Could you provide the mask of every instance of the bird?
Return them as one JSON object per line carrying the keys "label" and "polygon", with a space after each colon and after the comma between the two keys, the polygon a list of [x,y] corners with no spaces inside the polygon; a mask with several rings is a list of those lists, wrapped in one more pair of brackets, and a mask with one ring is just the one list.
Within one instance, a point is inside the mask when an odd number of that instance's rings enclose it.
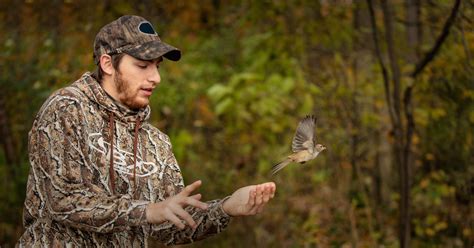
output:
{"label": "bird", "polygon": [[273,166],[271,171],[272,175],[274,175],[289,164],[292,163],[298,163],[303,164],[317,157],[320,152],[326,149],[326,146],[317,143],[315,133],[316,118],[312,115],[307,115],[300,121],[292,141],[292,149],[293,153],[284,160],[280,162]]}

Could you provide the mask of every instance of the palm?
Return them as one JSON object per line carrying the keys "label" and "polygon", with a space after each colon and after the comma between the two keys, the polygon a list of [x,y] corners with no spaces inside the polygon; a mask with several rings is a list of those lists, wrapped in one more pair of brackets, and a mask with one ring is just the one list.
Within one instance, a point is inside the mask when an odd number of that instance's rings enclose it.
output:
{"label": "palm", "polygon": [[233,216],[237,216],[254,215],[260,212],[263,208],[270,198],[273,198],[275,191],[276,187],[274,183],[263,183],[265,184],[254,185],[243,187],[235,191],[228,200],[224,202],[224,211]]}
{"label": "palm", "polygon": [[243,187],[234,192],[229,200],[235,201],[235,207],[234,205],[235,210],[235,214],[233,215],[248,215],[253,206],[249,204],[250,198],[251,198],[250,193],[251,190],[256,188],[256,186],[252,185],[250,186]]}

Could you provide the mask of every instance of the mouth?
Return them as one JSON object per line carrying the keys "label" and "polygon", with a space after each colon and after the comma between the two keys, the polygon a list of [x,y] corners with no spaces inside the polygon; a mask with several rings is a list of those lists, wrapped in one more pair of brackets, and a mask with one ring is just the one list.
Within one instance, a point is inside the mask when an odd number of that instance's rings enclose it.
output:
{"label": "mouth", "polygon": [[155,88],[151,87],[149,88],[140,88],[140,91],[146,96],[151,96],[153,92],[153,89]]}

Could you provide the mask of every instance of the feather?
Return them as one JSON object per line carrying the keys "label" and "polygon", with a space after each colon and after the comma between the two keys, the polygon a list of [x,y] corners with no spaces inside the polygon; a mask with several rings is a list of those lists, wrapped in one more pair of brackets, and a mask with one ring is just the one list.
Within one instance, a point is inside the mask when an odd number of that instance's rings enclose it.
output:
{"label": "feather", "polygon": [[282,169],[291,162],[290,159],[287,159],[273,166],[271,171],[272,175],[274,175],[279,171]]}
{"label": "feather", "polygon": [[311,115],[307,115],[304,119],[301,120],[298,126],[293,139],[292,144],[292,148],[293,152],[297,152],[302,150],[306,150],[313,147],[316,142],[314,129],[315,129],[316,118],[315,117]]}

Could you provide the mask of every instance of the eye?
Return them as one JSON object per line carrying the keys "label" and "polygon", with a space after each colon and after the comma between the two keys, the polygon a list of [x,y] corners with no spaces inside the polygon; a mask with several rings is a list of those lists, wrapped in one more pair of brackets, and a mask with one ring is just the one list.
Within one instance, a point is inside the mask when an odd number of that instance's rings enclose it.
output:
{"label": "eye", "polygon": [[137,66],[142,69],[146,69],[147,67],[147,65],[138,64]]}

